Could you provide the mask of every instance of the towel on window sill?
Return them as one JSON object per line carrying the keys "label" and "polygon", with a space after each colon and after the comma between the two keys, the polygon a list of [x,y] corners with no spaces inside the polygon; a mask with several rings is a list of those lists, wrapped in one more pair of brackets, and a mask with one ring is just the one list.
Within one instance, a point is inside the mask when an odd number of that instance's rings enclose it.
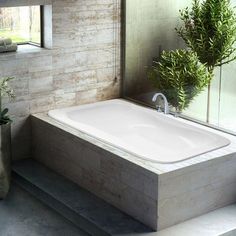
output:
{"label": "towel on window sill", "polygon": [[12,44],[12,40],[9,38],[0,38],[0,46],[12,45],[10,44]]}
{"label": "towel on window sill", "polygon": [[7,52],[13,52],[17,51],[17,44],[13,43],[11,45],[1,46],[0,47],[0,53]]}

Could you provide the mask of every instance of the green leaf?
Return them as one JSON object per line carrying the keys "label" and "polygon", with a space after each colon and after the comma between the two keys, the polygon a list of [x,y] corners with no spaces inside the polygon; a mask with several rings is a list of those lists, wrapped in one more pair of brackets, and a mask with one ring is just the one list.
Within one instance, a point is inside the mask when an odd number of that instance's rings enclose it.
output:
{"label": "green leaf", "polygon": [[179,36],[184,40],[186,44],[190,49],[196,53],[200,61],[208,67],[209,71],[213,68],[217,66],[231,62],[235,57],[236,28],[236,17],[234,9],[231,5],[229,0],[204,0],[206,1],[193,0],[192,9],[186,8],[180,11],[180,17],[182,21],[182,26],[176,30]]}

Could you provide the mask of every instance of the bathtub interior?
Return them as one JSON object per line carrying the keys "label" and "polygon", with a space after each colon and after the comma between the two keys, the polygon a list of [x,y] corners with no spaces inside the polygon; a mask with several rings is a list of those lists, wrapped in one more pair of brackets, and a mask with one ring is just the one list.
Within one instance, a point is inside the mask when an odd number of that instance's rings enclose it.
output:
{"label": "bathtub interior", "polygon": [[64,124],[68,125],[109,144],[128,152],[142,159],[159,163],[176,163],[226,146],[231,143],[228,139],[216,133],[187,124],[180,119],[158,113],[155,109],[146,108],[122,99],[112,100],[62,109],[53,110],[49,112],[49,116]]}

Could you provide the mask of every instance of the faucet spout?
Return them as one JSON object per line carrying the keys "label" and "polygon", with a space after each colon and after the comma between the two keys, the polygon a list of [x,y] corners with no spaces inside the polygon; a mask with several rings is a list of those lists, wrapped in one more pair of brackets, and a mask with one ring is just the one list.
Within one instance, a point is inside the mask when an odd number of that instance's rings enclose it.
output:
{"label": "faucet spout", "polygon": [[167,99],[165,95],[161,93],[157,93],[153,96],[152,101],[155,102],[156,102],[158,97],[161,96],[164,101],[164,114],[169,114],[169,107]]}

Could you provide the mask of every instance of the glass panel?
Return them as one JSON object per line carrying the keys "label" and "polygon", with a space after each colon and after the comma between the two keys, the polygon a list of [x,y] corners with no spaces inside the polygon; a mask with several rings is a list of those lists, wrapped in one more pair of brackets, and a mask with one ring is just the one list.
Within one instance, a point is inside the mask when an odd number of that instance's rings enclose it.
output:
{"label": "glass panel", "polygon": [[155,58],[160,54],[161,50],[168,50],[181,47],[183,44],[176,35],[175,28],[178,21],[179,8],[186,6],[183,2],[187,3],[188,1],[179,0],[174,5],[172,0],[161,1],[151,0],[148,1],[144,0],[126,0],[126,63],[125,70],[126,72],[124,84],[124,90],[125,96],[131,97],[150,104],[150,96],[155,90],[147,79],[147,68],[152,65],[153,58]]}
{"label": "glass panel", "polygon": [[235,79],[236,71],[236,62],[231,62],[231,63],[227,65],[223,65],[222,70],[222,81],[220,97],[220,105],[219,122],[219,126],[226,129],[236,133],[236,77]]}
{"label": "glass panel", "polygon": [[[175,29],[180,23],[179,14],[179,10],[184,8],[187,6],[191,6],[192,0],[175,0],[177,1],[169,0],[164,1],[148,0],[150,1],[142,0],[126,0],[126,59],[125,70],[124,93],[125,96],[131,98],[149,105],[153,105],[151,99],[154,92],[158,90],[152,86],[151,82],[147,80],[147,68],[151,66],[154,58],[157,58],[160,54],[162,50],[167,50],[166,51],[179,48],[184,48],[185,46],[183,42],[178,36]],[[206,121],[207,104],[207,90],[200,95],[190,104],[189,108],[184,111],[184,115],[203,121]]]}
{"label": "glass panel", "polygon": [[38,44],[40,44],[41,40],[40,35],[41,35],[40,30],[41,26],[40,25],[40,6],[28,6],[24,7],[16,7],[4,8],[0,8],[0,37],[2,37],[11,38],[13,42],[18,43],[27,43],[32,42]]}
{"label": "glass panel", "polygon": [[210,91],[210,100],[208,105],[208,88],[205,89],[201,94],[194,98],[189,107],[189,108],[183,111],[183,115],[188,116],[186,117],[192,118],[199,121],[206,122],[207,122],[207,110],[209,104],[209,120],[208,122],[213,125],[218,126],[219,120],[219,99],[220,79],[221,74],[220,69],[221,68],[217,68],[214,72],[214,77],[212,81],[211,80]]}
{"label": "glass panel", "polygon": [[216,126],[219,126],[219,106],[220,92],[221,74],[221,69],[220,67],[216,67],[214,71],[214,77],[211,82],[210,91],[210,101],[208,105],[209,105],[209,123]]}
{"label": "glass panel", "polygon": [[182,112],[183,115],[194,119],[199,121],[206,122],[207,110],[207,104],[208,90],[206,87],[205,91],[204,91],[196,97],[194,99],[191,103],[187,109]]}
{"label": "glass panel", "polygon": [[[147,79],[147,68],[151,66],[154,58],[158,58],[162,50],[168,50],[180,48],[185,48],[184,44],[173,29],[180,24],[179,15],[179,10],[187,6],[192,6],[192,0],[167,0],[163,1],[149,0],[126,0],[126,36],[125,75],[123,92],[126,98],[130,98],[142,103],[153,106],[152,99],[153,94],[157,91]],[[208,94],[208,88],[195,98],[191,103],[187,109],[183,111],[183,115],[200,121],[207,122],[211,125],[217,126],[230,131],[236,133],[236,80],[235,76],[236,72],[236,63],[235,61],[220,68],[216,68],[214,72],[215,76],[210,85],[210,93]],[[234,7],[236,4],[236,0],[230,1]],[[207,119],[207,114],[209,110],[209,119]],[[211,98],[208,104],[208,95]]]}
{"label": "glass panel", "polygon": [[[236,77],[235,79],[236,71],[236,60],[226,65],[223,65],[217,72],[221,75],[216,76],[215,80],[218,81],[212,87],[213,91],[211,96],[211,100],[213,101],[210,105],[210,111],[211,111],[210,115],[211,119],[210,120],[210,124],[214,124],[221,128],[225,129],[236,134]],[[236,5],[236,0],[231,0],[232,7]]]}

